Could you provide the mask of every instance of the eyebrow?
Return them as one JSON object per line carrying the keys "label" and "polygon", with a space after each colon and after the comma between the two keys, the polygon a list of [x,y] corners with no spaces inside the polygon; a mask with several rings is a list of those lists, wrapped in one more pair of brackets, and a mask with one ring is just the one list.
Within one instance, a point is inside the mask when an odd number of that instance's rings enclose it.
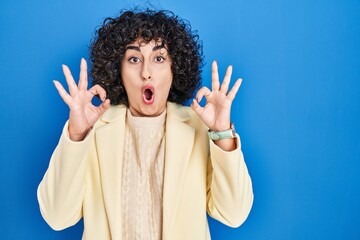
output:
{"label": "eyebrow", "polygon": [[[134,50],[140,52],[141,52],[140,47],[136,46],[129,45],[131,46],[127,46],[125,49],[125,53],[128,49]],[[165,46],[163,45],[158,45],[154,47],[153,47],[152,51],[156,51],[160,49],[165,48],[167,50]]]}

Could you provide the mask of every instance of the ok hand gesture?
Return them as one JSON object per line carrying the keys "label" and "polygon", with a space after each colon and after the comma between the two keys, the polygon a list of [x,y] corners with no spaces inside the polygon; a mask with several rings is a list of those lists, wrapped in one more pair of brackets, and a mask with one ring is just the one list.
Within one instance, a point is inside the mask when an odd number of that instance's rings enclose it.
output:
{"label": "ok hand gesture", "polygon": [[[68,128],[70,139],[74,141],[79,141],[83,140],[88,132],[99,118],[110,106],[110,100],[106,98],[106,91],[98,85],[96,85],[87,90],[88,85],[87,64],[85,59],[81,59],[80,70],[80,78],[77,86],[69,68],[65,65],[63,65],[63,70],[69,90],[69,94],[64,88],[60,82],[54,80],[54,84],[63,100],[70,107],[69,124],[69,128]],[[103,103],[98,106],[94,106],[91,101],[95,95],[99,95]]]}
{"label": "ok hand gesture", "polygon": [[[230,80],[232,73],[232,66],[228,67],[223,81],[220,87],[218,68],[216,61],[212,62],[212,90],[210,91],[207,87],[203,87],[197,92],[196,96],[196,100],[194,99],[191,107],[198,115],[204,123],[210,129],[214,131],[222,131],[226,130],[230,128],[230,115],[232,102],[236,95],[241,84],[242,80],[238,79],[230,91],[228,91],[229,87]],[[235,148],[234,141],[227,139],[215,142],[215,143],[225,150],[230,150]],[[206,105],[202,108],[199,103],[205,95],[206,101]]]}
{"label": "ok hand gesture", "polygon": [[[241,84],[242,80],[240,79],[237,80],[231,90],[228,92],[230,80],[232,73],[232,66],[228,67],[223,81],[220,88],[220,86],[217,62],[215,60],[212,64],[212,92],[207,87],[203,87],[197,92],[196,99],[193,100],[192,108],[199,116],[202,120],[211,130],[216,131],[221,131],[229,129],[230,125],[230,117],[231,105]],[[205,95],[206,100],[206,104],[203,108],[198,104]]]}

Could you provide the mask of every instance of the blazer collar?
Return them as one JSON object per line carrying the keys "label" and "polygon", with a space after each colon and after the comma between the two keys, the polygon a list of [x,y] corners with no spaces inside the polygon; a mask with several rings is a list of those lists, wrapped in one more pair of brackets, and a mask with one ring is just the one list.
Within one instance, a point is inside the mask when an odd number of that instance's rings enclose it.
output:
{"label": "blazer collar", "polygon": [[112,106],[100,117],[101,121],[109,123],[117,120],[120,119],[124,118],[124,117],[126,113],[126,109],[127,109],[125,105],[115,105],[117,106]]}
{"label": "blazer collar", "polygon": [[167,104],[167,112],[168,118],[173,118],[173,117],[177,120],[181,122],[184,122],[190,119],[191,117],[185,107],[182,106],[178,104],[169,102]]}

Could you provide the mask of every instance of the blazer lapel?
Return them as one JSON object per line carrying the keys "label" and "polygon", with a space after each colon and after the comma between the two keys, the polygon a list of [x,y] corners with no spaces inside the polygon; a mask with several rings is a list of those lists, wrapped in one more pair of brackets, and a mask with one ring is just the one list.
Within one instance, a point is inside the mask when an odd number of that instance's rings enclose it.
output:
{"label": "blazer lapel", "polygon": [[174,225],[176,216],[181,193],[183,188],[184,179],[189,160],[192,150],[194,141],[195,131],[192,127],[185,123],[190,117],[185,109],[175,104],[168,103],[167,108],[166,133],[165,165],[164,175],[163,210],[163,240],[172,240],[172,232]]}
{"label": "blazer lapel", "polygon": [[121,184],[122,172],[123,150],[124,142],[126,107],[117,106],[110,109],[102,116],[101,120],[107,124],[97,129],[96,134],[96,138],[99,162],[100,165],[101,181],[105,206],[110,228],[111,236],[112,239],[121,239]]}

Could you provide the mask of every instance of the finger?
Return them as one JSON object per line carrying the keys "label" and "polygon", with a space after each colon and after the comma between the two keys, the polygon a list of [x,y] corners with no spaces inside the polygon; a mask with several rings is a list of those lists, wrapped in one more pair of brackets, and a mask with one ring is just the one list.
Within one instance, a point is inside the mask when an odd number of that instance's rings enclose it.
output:
{"label": "finger", "polygon": [[228,94],[227,97],[232,101],[235,97],[241,85],[242,81],[241,77],[240,79],[237,80],[232,88]]}
{"label": "finger", "polygon": [[89,92],[94,96],[99,95],[100,99],[104,102],[106,99],[106,91],[99,85],[95,85],[89,89]]}
{"label": "finger", "polygon": [[197,102],[200,102],[204,96],[205,96],[205,97],[207,101],[211,100],[211,92],[208,88],[204,86],[205,87],[203,87],[197,92],[196,97]]}
{"label": "finger", "polygon": [[203,107],[201,107],[197,101],[198,100],[193,99],[191,106],[192,109],[200,116],[202,115],[203,111]]}
{"label": "finger", "polygon": [[59,93],[59,94],[66,104],[69,105],[71,103],[72,99],[70,95],[68,94],[64,88],[61,83],[55,80],[53,80],[53,82],[55,86]]}
{"label": "finger", "polygon": [[88,80],[87,67],[87,63],[85,59],[83,57],[81,60],[80,69],[79,86],[78,84],[79,90],[86,90],[88,86]]}
{"label": "finger", "polygon": [[110,106],[110,99],[106,99],[102,104],[98,106],[98,111],[101,116]]}
{"label": "finger", "polygon": [[227,94],[228,90],[231,77],[232,73],[232,67],[231,65],[227,68],[226,72],[223,82],[221,86],[220,91],[225,94]]}
{"label": "finger", "polygon": [[62,66],[64,75],[65,75],[66,81],[68,85],[69,91],[71,96],[74,96],[75,92],[76,93],[78,89],[73,77],[70,70],[67,66],[63,64]]}
{"label": "finger", "polygon": [[219,77],[218,70],[217,62],[214,60],[212,64],[212,90],[214,91],[218,91],[220,87]]}

